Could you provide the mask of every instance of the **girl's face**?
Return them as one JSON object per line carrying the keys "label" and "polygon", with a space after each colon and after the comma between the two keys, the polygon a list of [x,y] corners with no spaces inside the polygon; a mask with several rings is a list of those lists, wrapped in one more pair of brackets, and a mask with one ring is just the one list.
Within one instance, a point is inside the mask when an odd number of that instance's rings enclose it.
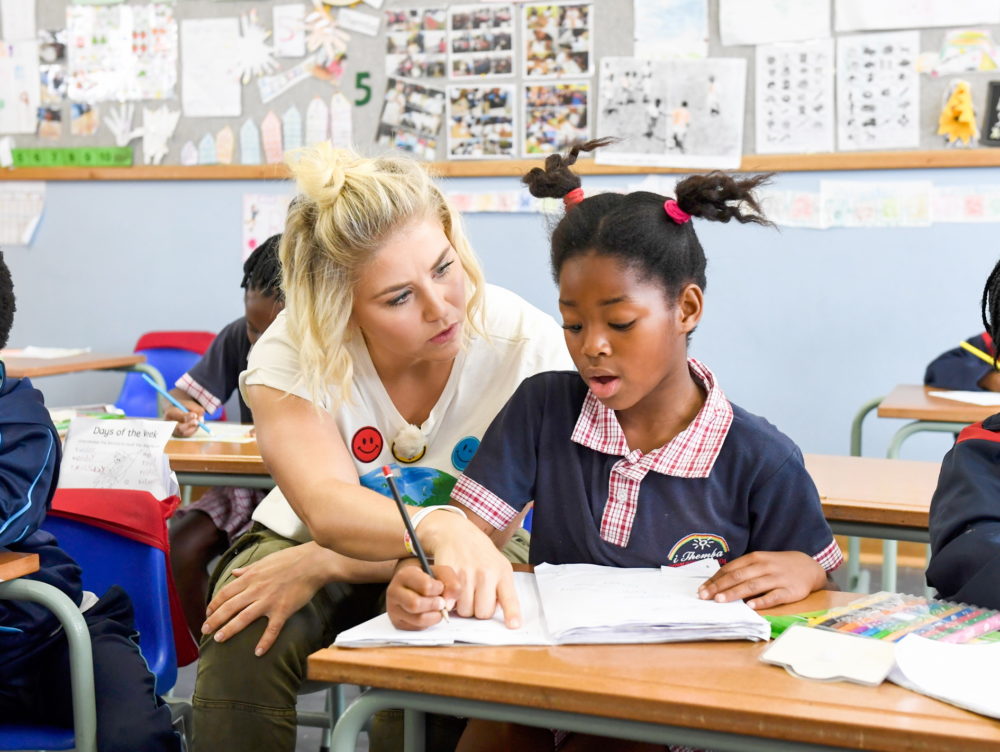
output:
{"label": "girl's face", "polygon": [[466,310],[465,274],[457,255],[437,218],[421,218],[405,225],[389,237],[363,272],[355,287],[352,320],[363,334],[375,364],[391,362],[403,366],[418,361],[443,361],[453,359],[459,351]]}
{"label": "girl's face", "polygon": [[581,376],[595,395],[606,407],[618,411],[628,410],[651,398],[669,395],[670,388],[688,377],[686,337],[700,321],[702,298],[700,288],[693,284],[686,286],[676,302],[669,301],[660,283],[644,277],[615,258],[592,252],[565,260],[559,274],[559,304],[568,349]]}

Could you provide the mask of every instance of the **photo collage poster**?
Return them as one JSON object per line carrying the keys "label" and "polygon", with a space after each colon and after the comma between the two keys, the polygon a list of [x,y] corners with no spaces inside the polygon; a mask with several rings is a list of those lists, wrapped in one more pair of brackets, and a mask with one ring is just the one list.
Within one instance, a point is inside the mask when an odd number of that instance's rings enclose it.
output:
{"label": "photo collage poster", "polygon": [[515,85],[496,85],[474,86],[448,86],[447,152],[450,159],[504,158],[514,156],[516,151],[514,136]]}
{"label": "photo collage poster", "polygon": [[386,10],[386,76],[391,77],[426,79],[443,79],[447,77],[448,65],[447,25],[448,11],[444,7],[432,8],[414,8]]}
{"label": "photo collage poster", "polygon": [[453,79],[511,77],[514,71],[514,7],[510,4],[479,4],[450,6],[448,21],[450,63],[448,68]]}
{"label": "photo collage poster", "polygon": [[594,66],[593,45],[593,9],[592,4],[567,3],[563,4],[527,4],[523,6],[523,34],[524,66],[523,75],[526,79],[582,77],[592,75]]}
{"label": "photo collage poster", "polygon": [[575,143],[587,141],[590,137],[589,118],[589,82],[579,82],[539,83],[529,84],[524,87],[524,98],[525,106],[523,156],[545,155],[566,150]]}
{"label": "photo collage poster", "polygon": [[376,138],[378,145],[390,146],[413,154],[422,159],[431,160],[435,158],[439,133],[445,110],[445,91],[431,88],[418,83],[389,77]]}

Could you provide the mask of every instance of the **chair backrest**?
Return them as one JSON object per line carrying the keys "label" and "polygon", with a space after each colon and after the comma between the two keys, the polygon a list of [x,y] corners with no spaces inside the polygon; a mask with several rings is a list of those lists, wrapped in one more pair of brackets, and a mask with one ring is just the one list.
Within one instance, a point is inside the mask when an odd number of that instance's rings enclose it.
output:
{"label": "chair backrest", "polygon": [[[172,388],[175,382],[196,363],[207,350],[216,335],[212,332],[194,331],[158,331],[143,334],[136,343],[135,352],[145,356],[148,364],[156,368],[163,376],[168,389]],[[158,417],[158,394],[136,373],[127,373],[121,392],[115,404],[128,415],[134,417]],[[205,417],[210,420],[225,420],[224,407]]]}
{"label": "chair backrest", "polygon": [[117,584],[127,592],[132,600],[141,651],[151,672],[156,676],[156,693],[163,694],[175,685],[177,673],[177,661],[171,617],[167,578],[168,565],[164,552],[157,548],[81,521],[49,515],[42,528],[55,535],[60,546],[79,563],[83,571],[83,587],[100,596],[111,586]]}

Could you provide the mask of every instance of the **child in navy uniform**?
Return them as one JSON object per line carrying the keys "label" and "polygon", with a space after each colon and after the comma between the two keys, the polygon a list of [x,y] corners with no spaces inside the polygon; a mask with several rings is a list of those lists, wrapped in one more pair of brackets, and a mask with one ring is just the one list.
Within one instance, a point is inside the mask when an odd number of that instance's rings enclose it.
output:
{"label": "child in navy uniform", "polygon": [[[929,522],[932,556],[927,572],[927,583],[937,589],[939,596],[946,599],[972,603],[984,607],[1000,609],[1000,413],[962,430],[955,445],[944,458],[937,488],[932,499]],[[981,304],[984,325],[991,340],[1000,335],[1000,263],[997,263],[987,281]]]}
{"label": "child in navy uniform", "polygon": [[[92,644],[97,708],[97,746],[102,752],[167,751],[181,750],[180,739],[172,727],[170,711],[154,693],[155,681],[137,647],[131,602],[125,592],[114,586],[100,598],[82,590],[80,567],[61,549],[52,534],[40,530],[57,484],[61,453],[60,442],[41,395],[27,379],[8,378],[0,362],[0,552],[8,551],[39,554],[40,570],[26,577],[55,586],[78,604],[89,629]],[[44,607],[30,602],[0,600],[0,723],[37,724],[73,727],[69,674],[68,643],[57,619]],[[12,280],[0,254],[0,349],[7,343],[15,308]]]}
{"label": "child in navy uniform", "polygon": [[[579,179],[570,169],[580,150],[591,150],[607,143],[599,140],[572,149],[568,157],[553,155],[523,178],[535,197],[563,197],[568,211],[553,232],[551,256],[566,342],[578,372],[548,372],[526,379],[493,422],[451,496],[485,532],[504,528],[529,501],[535,501],[530,563],[589,563],[625,567],[676,566],[707,558],[718,560],[722,568],[701,586],[700,596],[723,602],[746,598],[751,607],[763,608],[796,601],[827,585],[827,573],[843,561],[798,448],[771,424],[728,402],[710,369],[687,355],[687,342],[702,316],[706,260],[690,221],[693,216],[711,220],[765,223],[752,192],[765,178],[736,180],[720,173],[690,177],[677,185],[677,200],[646,192],[600,194],[583,200]],[[439,621],[441,603],[454,597],[460,614],[469,611],[468,599],[475,598],[475,616],[492,616],[492,594],[458,583],[446,567],[434,581],[407,559],[400,563],[388,593],[388,611],[396,627],[420,629]],[[552,748],[551,733],[472,720],[458,749]],[[565,749],[594,743],[578,736]]]}
{"label": "child in navy uniform", "polygon": [[[199,430],[197,423],[205,413],[214,413],[235,391],[239,396],[240,422],[253,423],[252,414],[238,390],[238,377],[247,367],[247,359],[251,347],[285,306],[280,284],[280,266],[278,251],[281,235],[274,235],[254,250],[245,263],[241,286],[244,290],[245,315],[227,325],[216,337],[202,358],[176,382],[170,393],[188,408],[188,413],[171,406],[164,412],[165,419],[179,421],[174,435],[188,437]],[[198,636],[205,617],[209,576],[207,565],[249,528],[252,513],[267,492],[260,489],[233,487],[212,487],[194,504],[177,510],[170,532],[172,568],[187,622],[193,634]]]}
{"label": "child in navy uniform", "polygon": [[924,378],[925,385],[942,389],[973,391],[1000,391],[1000,372],[988,362],[988,358],[993,358],[995,353],[994,341],[989,332],[984,332],[968,339],[960,346],[944,352],[928,364]]}

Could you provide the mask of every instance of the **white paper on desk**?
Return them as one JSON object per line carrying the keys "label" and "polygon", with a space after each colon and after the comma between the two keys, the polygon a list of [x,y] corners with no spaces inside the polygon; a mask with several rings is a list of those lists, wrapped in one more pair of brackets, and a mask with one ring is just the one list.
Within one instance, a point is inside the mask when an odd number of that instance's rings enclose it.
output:
{"label": "white paper on desk", "polygon": [[797,677],[821,681],[834,681],[845,680],[872,686],[880,685],[892,669],[894,662],[894,643],[831,630],[793,625],[783,632],[760,656],[761,661],[781,666]]}
{"label": "white paper on desk", "polygon": [[90,352],[92,348],[69,348],[49,347],[33,346],[29,345],[16,351],[9,351],[10,354],[25,358],[52,359],[76,356]]}
{"label": "white paper on desk", "polygon": [[127,419],[108,421],[97,418],[76,417],[72,419],[66,441],[60,471],[59,488],[85,488],[145,490],[162,499],[178,493],[176,480],[171,472],[164,450],[176,424],[172,421]]}
{"label": "white paper on desk", "polygon": [[253,425],[232,423],[209,422],[205,424],[212,434],[205,433],[200,427],[192,437],[171,439],[177,441],[210,442],[241,443],[249,443],[254,441],[253,430]]}
{"label": "white paper on desk", "polygon": [[737,45],[752,45],[785,41],[797,41],[830,37],[830,0],[719,0],[719,30],[721,42],[724,46]]}
{"label": "white paper on desk", "polygon": [[908,634],[896,644],[896,665],[889,675],[890,680],[904,687],[986,716],[1000,719],[1000,695],[997,691],[997,678],[1000,674],[1000,643],[970,644],[953,644]]}
{"label": "white paper on desk", "polygon": [[932,396],[975,405],[986,406],[1000,406],[1000,393],[988,391],[983,392],[965,391],[930,391],[928,395]]}

